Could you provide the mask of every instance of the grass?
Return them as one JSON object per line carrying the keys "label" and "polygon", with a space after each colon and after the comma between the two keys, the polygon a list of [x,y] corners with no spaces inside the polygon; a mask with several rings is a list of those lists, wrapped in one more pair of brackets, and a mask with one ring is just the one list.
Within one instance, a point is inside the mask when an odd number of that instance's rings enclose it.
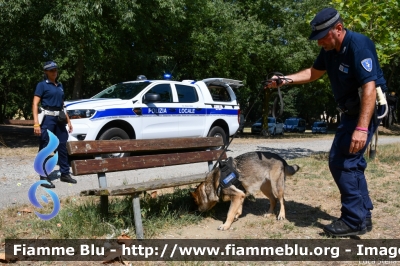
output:
{"label": "grass", "polygon": [[[49,221],[44,221],[36,217],[35,213],[27,211],[31,207],[27,205],[14,207],[0,211],[0,244],[6,239],[28,239],[32,238],[67,239],[114,238],[124,233],[135,239],[135,227],[133,221],[132,201],[130,196],[123,197],[110,197],[109,210],[109,215],[103,218],[99,209],[99,197],[69,197],[61,200],[62,208],[57,216]],[[323,213],[329,213],[333,209],[338,209],[340,195],[331,178],[327,164],[328,157],[327,153],[317,153],[311,156],[288,161],[291,164],[297,164],[301,166],[301,170],[287,181],[292,189],[286,204],[288,210],[295,210],[292,215],[301,215],[297,222],[288,222],[280,225],[280,229],[272,232],[266,231],[267,238],[280,239],[290,237],[294,234],[301,235],[302,230],[299,225],[312,227],[319,222]],[[200,214],[194,210],[193,201],[189,194],[189,187],[176,188],[171,192],[156,196],[144,193],[141,198],[143,225],[145,229],[145,238],[156,238],[163,232],[188,226],[198,224],[209,218],[223,220],[230,203],[221,203],[207,213]],[[398,181],[398,172],[400,164],[400,144],[379,146],[377,160],[368,160],[368,167],[366,171],[369,187],[373,189],[371,195],[382,216],[390,215],[396,217],[400,216],[398,211],[400,204],[400,185]],[[261,223],[253,222],[247,222],[247,229],[267,228],[273,225],[276,221],[266,219]],[[303,192],[311,187],[322,194],[323,199],[327,202],[332,201],[332,207],[315,200],[316,194]],[[251,208],[261,200],[249,196],[246,208]],[[261,217],[268,209],[264,208],[256,208],[251,212]],[[44,210],[40,210],[41,214],[52,211],[52,204],[48,204]],[[393,222],[399,220],[394,217]]]}
{"label": "grass", "polygon": [[[114,197],[110,198],[109,209],[109,214],[105,217],[101,215],[99,208],[99,199],[94,197],[86,198],[80,198],[70,197],[66,198],[61,201],[61,209],[57,216],[50,220],[46,221],[37,218],[35,214],[19,210],[27,210],[28,206],[22,206],[10,208],[2,211],[0,222],[0,232],[2,232],[0,243],[5,239],[32,238],[67,239],[77,239],[82,238],[87,239],[103,237],[108,238],[112,238],[124,234],[135,236],[135,230],[133,220],[132,198],[128,196],[126,197]],[[146,229],[146,238],[152,238],[161,231],[171,227],[182,226],[199,222],[201,218],[198,214],[193,213],[193,208],[192,201],[189,195],[189,189],[184,189],[176,188],[173,192],[153,198],[148,194],[143,194],[141,202],[143,225]],[[50,204],[39,212],[44,213],[50,213],[53,206]]]}

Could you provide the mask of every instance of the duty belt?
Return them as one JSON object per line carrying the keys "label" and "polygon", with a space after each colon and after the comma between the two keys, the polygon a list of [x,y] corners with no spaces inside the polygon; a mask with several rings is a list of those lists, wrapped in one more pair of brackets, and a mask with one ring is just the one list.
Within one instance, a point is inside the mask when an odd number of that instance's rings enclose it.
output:
{"label": "duty belt", "polygon": [[59,116],[60,111],[54,111],[44,110],[44,114],[46,115],[55,116]]}

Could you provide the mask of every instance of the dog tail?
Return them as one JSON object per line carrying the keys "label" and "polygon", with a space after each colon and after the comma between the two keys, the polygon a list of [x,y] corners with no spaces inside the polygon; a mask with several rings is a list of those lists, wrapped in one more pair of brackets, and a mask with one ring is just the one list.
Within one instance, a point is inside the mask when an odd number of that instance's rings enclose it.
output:
{"label": "dog tail", "polygon": [[294,164],[295,165],[290,166],[292,165],[286,165],[285,168],[285,174],[289,176],[293,175],[301,168],[298,165]]}

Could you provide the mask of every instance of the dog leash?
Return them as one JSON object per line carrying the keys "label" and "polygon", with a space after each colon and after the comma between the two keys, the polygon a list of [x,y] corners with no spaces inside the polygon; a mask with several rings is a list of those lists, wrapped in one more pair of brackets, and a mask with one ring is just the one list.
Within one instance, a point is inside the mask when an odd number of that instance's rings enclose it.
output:
{"label": "dog leash", "polygon": [[[281,73],[277,72],[271,72],[266,76],[266,80],[265,80],[261,82],[262,86],[262,87],[259,91],[256,97],[256,99],[260,99],[258,97],[260,94],[265,88],[265,86],[274,81],[279,85],[282,84],[283,80],[286,80],[288,84],[293,82],[294,81],[286,77]],[[223,155],[227,150],[229,146],[239,131],[240,126],[232,137],[228,144],[228,145],[225,146],[223,151],[217,160],[214,164],[212,169],[211,170],[211,171],[215,169],[218,162],[219,163],[220,162]],[[283,112],[283,101],[281,92],[279,86],[278,88],[278,93],[281,105],[280,112],[279,116],[281,116]],[[246,120],[252,109],[253,108],[256,101],[254,101],[249,110],[244,120]],[[274,101],[273,113],[273,117],[275,117],[275,106],[277,103],[277,97]],[[274,76],[278,77],[273,79],[269,78],[270,75]]]}

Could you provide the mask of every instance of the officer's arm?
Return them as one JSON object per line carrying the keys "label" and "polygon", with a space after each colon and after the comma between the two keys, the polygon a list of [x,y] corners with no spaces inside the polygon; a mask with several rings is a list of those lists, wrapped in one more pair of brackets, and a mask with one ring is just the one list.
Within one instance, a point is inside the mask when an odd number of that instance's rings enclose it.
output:
{"label": "officer's arm", "polygon": [[32,106],[32,110],[34,122],[34,124],[39,124],[38,115],[38,106],[41,99],[40,97],[35,95],[33,99]]}
{"label": "officer's arm", "polygon": [[[271,88],[276,88],[284,85],[291,84],[302,84],[311,82],[320,78],[326,71],[324,70],[318,70],[313,67],[310,67],[294,74],[288,75],[284,77],[286,78],[281,80],[284,81],[279,85],[274,81],[270,82],[266,87]],[[276,80],[277,76],[276,76],[275,76],[271,78]]]}
{"label": "officer's arm", "polygon": [[370,81],[362,86],[361,105],[360,115],[359,120],[357,126],[363,128],[368,128],[370,122],[373,114],[374,114],[374,111],[376,103],[376,90],[375,81]]}
{"label": "officer's arm", "polygon": [[311,82],[316,80],[320,78],[326,71],[324,70],[318,70],[313,67],[310,67],[294,74],[288,75],[285,84],[289,82],[290,80],[290,84],[302,84]]}
{"label": "officer's arm", "polygon": [[68,128],[68,132],[71,133],[73,132],[73,127],[70,120],[68,113],[66,110],[64,103],[63,101],[63,110],[65,113],[67,121]]}
{"label": "officer's arm", "polygon": [[[375,108],[376,95],[375,80],[367,83],[362,86],[361,105],[360,113],[358,122],[356,127],[363,128],[368,128],[370,122]],[[362,129],[355,129],[352,135],[352,140],[350,145],[349,152],[354,154],[363,149],[366,144],[367,136],[368,138],[368,133]]]}

